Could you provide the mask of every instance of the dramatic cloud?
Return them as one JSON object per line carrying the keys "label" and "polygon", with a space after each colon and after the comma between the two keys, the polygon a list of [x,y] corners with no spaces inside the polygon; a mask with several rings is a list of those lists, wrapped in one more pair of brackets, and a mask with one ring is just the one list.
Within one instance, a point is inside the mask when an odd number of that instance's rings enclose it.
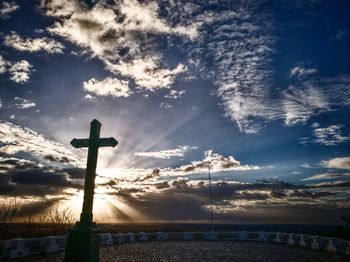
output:
{"label": "dramatic cloud", "polygon": [[306,68],[298,66],[293,68],[290,71],[290,75],[291,77],[295,76],[300,78],[313,74],[317,72],[317,69],[313,68]]}
{"label": "dramatic cloud", "polygon": [[25,39],[19,36],[16,32],[12,31],[10,35],[5,36],[4,39],[5,39],[4,44],[20,51],[34,52],[38,52],[40,51],[52,54],[58,53],[61,54],[63,53],[64,46],[60,43],[52,39],[46,37],[40,38],[25,38]]}
{"label": "dramatic cloud", "polygon": [[61,167],[80,166],[81,162],[69,149],[58,143],[47,139],[43,136],[27,128],[23,127],[7,122],[0,122],[0,154],[8,157],[9,158],[13,157],[16,158],[37,163],[37,166],[48,166],[46,165]]}
{"label": "dramatic cloud", "polygon": [[305,137],[300,139],[300,143],[304,144],[313,143],[329,146],[333,146],[344,143],[350,141],[350,135],[345,135],[342,130],[343,125],[330,125],[329,127],[323,128],[316,126],[314,127],[316,127],[313,131],[313,138],[309,138]]}
{"label": "dramatic cloud", "polygon": [[26,60],[22,60],[20,61],[15,63],[11,65],[11,66],[8,70],[11,76],[10,79],[18,83],[22,84],[28,81],[29,79],[29,75],[33,66],[27,61]]}
{"label": "dramatic cloud", "polygon": [[152,41],[152,35],[166,34],[167,35],[176,35],[191,38],[196,37],[196,29],[195,25],[191,26],[184,25],[170,26],[158,16],[159,7],[157,3],[152,1],[144,3],[141,3],[135,0],[116,3],[109,5],[105,2],[96,3],[92,8],[78,1],[72,1],[68,4],[59,0],[41,0],[41,6],[45,11],[47,15],[57,18],[61,22],[56,22],[48,30],[52,33],[59,35],[76,44],[100,59],[105,63],[106,68],[117,75],[122,75],[134,79],[137,86],[150,90],[154,90],[158,88],[168,87],[174,80],[177,75],[185,71],[186,67],[182,64],[178,64],[174,69],[162,69],[161,61],[162,57],[156,50],[155,45]]}
{"label": "dramatic cloud", "polygon": [[74,184],[69,181],[68,182],[67,175],[64,173],[59,173],[44,171],[39,169],[35,169],[33,170],[21,170],[9,172],[9,174],[13,183],[25,185],[40,185],[44,186],[67,187],[76,187],[76,184]]}
{"label": "dramatic cloud", "polygon": [[[138,221],[150,220],[192,220],[205,221],[209,214],[209,186],[207,180],[201,180],[190,179],[184,175],[207,172],[209,165],[212,172],[255,170],[258,166],[243,165],[237,160],[231,156],[223,156],[210,150],[205,152],[203,160],[190,162],[192,164],[171,168],[157,168],[152,170],[127,168],[123,170],[115,170],[120,176],[111,175],[110,177],[98,176],[96,183],[97,198],[101,189],[107,199],[127,206],[123,214],[127,221],[136,217]],[[0,125],[0,194],[8,196],[44,197],[51,199],[59,196],[63,199],[56,199],[55,203],[65,203],[83,187],[81,180],[84,176],[84,169],[76,166],[82,165],[71,152],[60,144],[49,140],[31,130],[3,121]],[[348,196],[338,190],[334,190],[329,185],[324,189],[324,185],[296,185],[272,179],[251,183],[235,181],[212,181],[213,206],[216,218],[222,221],[229,221],[235,216],[239,215],[253,217],[256,210],[266,213],[269,217],[279,221],[284,218],[267,211],[271,208],[293,214],[293,208],[314,210],[316,207],[325,210],[335,205],[341,208],[348,208]],[[146,152],[157,155],[162,152],[162,159],[167,158],[166,154],[179,156],[187,150],[194,149],[188,146],[177,147],[174,151]],[[183,212],[169,208],[175,205]],[[135,210],[142,215],[138,216],[129,210]],[[114,211],[113,206],[103,206]],[[327,179],[324,173],[323,177],[314,179]],[[303,215],[303,222],[309,218]],[[115,214],[114,220],[120,216]],[[346,178],[346,173],[341,175]],[[169,179],[176,176],[174,180]],[[43,211],[38,210],[38,214]]]}
{"label": "dramatic cloud", "polygon": [[194,173],[199,172],[197,173],[207,172],[210,165],[211,172],[232,171],[237,171],[241,170],[241,171],[261,169],[257,166],[247,165],[240,165],[242,164],[231,156],[226,157],[222,155],[215,153],[211,150],[207,150],[204,155],[206,157],[201,161],[194,161],[189,165],[182,166],[176,169],[177,171],[181,171],[185,173]]}
{"label": "dramatic cloud", "polygon": [[329,168],[346,169],[350,169],[350,157],[337,157],[339,158],[335,158],[323,161],[321,163],[324,167]]}
{"label": "dramatic cloud", "polygon": [[17,97],[14,98],[16,104],[15,105],[17,108],[22,109],[26,109],[36,107],[36,106],[35,102],[31,101],[28,100],[23,98]]}
{"label": "dramatic cloud", "polygon": [[[220,99],[226,116],[238,125],[239,130],[246,133],[257,133],[265,122],[281,119],[289,126],[306,123],[310,118],[318,114],[350,105],[349,92],[350,76],[342,75],[331,78],[320,78],[317,69],[297,66],[290,70],[290,80],[294,83],[287,87],[282,87],[278,93],[273,93],[273,84],[272,77],[274,72],[272,58],[275,53],[275,44],[278,38],[274,34],[275,28],[273,19],[269,16],[268,12],[264,13],[259,2],[238,1],[234,6],[219,5],[221,10],[213,10],[210,3],[206,4],[167,2],[159,4],[153,1],[139,3],[135,0],[110,4],[106,1],[98,2],[90,7],[78,1],[72,1],[67,5],[60,0],[41,0],[41,6],[47,14],[58,20],[48,30],[52,33],[59,35],[81,47],[83,51],[101,59],[109,71],[115,74],[117,79],[121,76],[131,78],[130,87],[135,83],[137,88],[153,91],[163,88],[170,88],[178,75],[191,70],[191,77],[199,77],[213,80],[217,87],[216,94]],[[180,48],[187,53],[187,64],[180,62],[175,65],[169,66],[163,63],[163,54],[157,51],[157,43],[165,44],[163,35],[167,35],[167,43],[173,48]],[[172,90],[164,97],[176,99],[183,96],[183,91]],[[163,102],[161,108],[172,108],[173,105]],[[105,95],[113,96],[113,92],[106,91]],[[179,41],[171,41],[175,35]]]}
{"label": "dramatic cloud", "polygon": [[133,155],[138,156],[147,157],[165,159],[169,159],[173,157],[184,157],[184,155],[188,152],[192,150],[197,149],[197,147],[193,146],[178,146],[178,147],[174,149],[164,150],[153,152],[137,152]]}
{"label": "dramatic cloud", "polygon": [[120,80],[116,78],[113,78],[109,77],[105,79],[100,81],[93,78],[83,83],[83,87],[85,91],[94,95],[101,96],[123,97],[127,97],[132,93],[130,89],[129,88],[129,82],[124,80]]}
{"label": "dramatic cloud", "polygon": [[[267,221],[287,221],[292,216],[294,221],[309,221],[315,223],[315,212],[323,213],[326,210],[331,210],[335,204],[339,209],[349,207],[348,203],[341,198],[348,199],[347,195],[339,191],[331,188],[321,189],[316,186],[310,186],[296,185],[274,180],[270,181],[258,181],[255,183],[245,183],[234,181],[228,182],[218,181],[212,182],[213,209],[215,214],[215,218],[221,221],[226,220],[231,222],[235,219],[247,221],[246,219],[253,219],[249,221],[261,222],[261,213],[268,217]],[[154,220],[170,220],[175,221],[192,220],[204,221],[210,217],[209,198],[209,186],[208,181],[192,181],[185,178],[177,178],[179,179],[147,185],[148,189],[135,187],[124,189],[119,188],[115,194],[129,204],[130,207],[140,211],[147,218]],[[170,207],[176,206],[179,207],[180,213]],[[280,213],[287,214],[287,218]],[[157,190],[151,190],[154,186]],[[299,209],[299,213],[295,211]],[[336,213],[335,217],[340,213]],[[270,212],[274,210],[277,212]]]}
{"label": "dramatic cloud", "polygon": [[13,12],[19,8],[19,5],[15,4],[17,3],[13,1],[3,1],[0,7],[0,18],[2,18],[4,19],[9,17],[9,14]]}
{"label": "dramatic cloud", "polygon": [[[230,156],[225,157],[225,156],[215,153],[211,150],[209,150],[204,152],[204,159],[199,161],[193,161],[189,164],[179,166],[175,167],[171,167],[151,169],[122,169],[118,171],[119,174],[123,174],[121,179],[127,181],[133,182],[138,181],[144,181],[157,178],[175,177],[188,176],[186,175],[208,173],[209,166],[212,173],[231,171],[241,171],[258,170],[262,167],[251,165],[243,165],[237,160]],[[155,157],[161,157],[164,159],[169,156],[169,152],[159,151],[161,152],[142,152],[142,154],[147,154],[144,156]],[[183,153],[179,150],[170,152],[172,154],[178,156],[182,156]]]}
{"label": "dramatic cloud", "polygon": [[82,169],[83,164],[79,158],[68,149],[62,145],[46,138],[38,133],[26,128],[7,122],[0,122],[0,179],[3,184],[0,188],[0,195],[10,195],[22,198],[26,196],[52,196],[56,195],[65,196],[64,190],[82,189],[82,179],[85,170]]}
{"label": "dramatic cloud", "polygon": [[48,169],[42,168],[39,168],[11,170],[5,173],[0,175],[0,181],[2,182],[2,186],[0,186],[0,195],[20,197],[25,203],[27,199],[34,200],[35,197],[40,197],[43,202],[48,195],[49,198],[58,197],[63,198],[68,195],[69,190],[78,190],[83,188],[83,184],[81,180],[74,180],[70,179],[67,173],[60,170]]}

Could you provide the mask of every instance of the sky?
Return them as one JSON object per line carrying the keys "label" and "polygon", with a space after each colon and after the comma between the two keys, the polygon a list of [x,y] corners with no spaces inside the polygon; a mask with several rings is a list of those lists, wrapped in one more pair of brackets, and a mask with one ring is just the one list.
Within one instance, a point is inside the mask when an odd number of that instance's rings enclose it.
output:
{"label": "sky", "polygon": [[303,0],[264,1],[242,0],[227,1],[209,0],[174,1],[62,0],[5,0],[0,2],[0,202],[10,202],[15,198],[22,203],[16,220],[41,216],[57,206],[71,210],[78,219],[81,210],[87,150],[74,148],[69,144],[72,138],[88,138],[90,121],[97,119],[102,123],[101,137],[116,137],[119,143],[116,148],[100,148],[99,153],[95,191],[94,218],[97,222],[116,223],[172,222],[207,223],[210,219],[208,170],[211,170],[214,218],[216,223],[295,224],[340,224],[342,216],[350,214],[350,122],[349,118],[350,98],[350,5],[348,1]]}

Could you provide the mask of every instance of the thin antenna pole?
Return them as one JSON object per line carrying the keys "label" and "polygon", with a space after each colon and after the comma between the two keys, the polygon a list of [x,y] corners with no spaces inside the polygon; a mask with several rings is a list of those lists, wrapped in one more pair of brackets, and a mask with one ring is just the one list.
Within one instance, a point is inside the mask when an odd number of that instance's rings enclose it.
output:
{"label": "thin antenna pole", "polygon": [[211,231],[214,231],[213,214],[213,207],[212,194],[211,179],[210,166],[210,162],[208,165],[209,184],[210,194],[210,203],[211,219]]}

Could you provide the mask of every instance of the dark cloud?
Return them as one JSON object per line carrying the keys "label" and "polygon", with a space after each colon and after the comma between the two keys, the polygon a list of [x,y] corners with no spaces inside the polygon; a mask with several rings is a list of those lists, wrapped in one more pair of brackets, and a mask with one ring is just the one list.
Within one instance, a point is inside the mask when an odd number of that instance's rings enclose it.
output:
{"label": "dark cloud", "polygon": [[49,172],[42,170],[38,169],[35,169],[31,170],[18,170],[10,172],[9,175],[11,176],[11,180],[13,183],[27,185],[40,185],[60,187],[69,187],[73,185],[70,181],[67,180],[67,176],[66,173],[59,173]]}
{"label": "dark cloud", "polygon": [[14,157],[14,156],[8,154],[0,153],[0,166],[3,170],[20,169],[28,169],[39,168],[38,163],[28,160]]}
{"label": "dark cloud", "polygon": [[117,185],[117,182],[114,180],[110,180],[104,183],[99,183],[98,185],[101,187],[106,187],[104,186],[113,187]]}
{"label": "dark cloud", "polygon": [[62,194],[64,189],[74,188],[77,189],[83,189],[82,183],[75,181],[70,180],[68,173],[61,170],[49,170],[48,168],[36,169],[21,169],[11,170],[4,174],[0,174],[0,194],[5,195],[21,197],[30,196],[42,196],[51,195],[53,196],[57,195]]}
{"label": "dark cloud", "polygon": [[[254,183],[248,183],[216,182],[212,183],[213,204],[215,212],[214,216],[217,220],[231,222],[236,221],[241,223],[243,221],[253,223],[274,223],[270,221],[281,223],[295,221],[298,223],[304,221],[316,223],[336,221],[336,215],[340,215],[344,210],[334,206],[337,201],[333,199],[339,193],[331,188],[321,191],[316,187],[306,187],[302,185],[297,185],[276,180],[265,180]],[[209,195],[209,184],[203,181],[191,181],[183,178],[171,181],[164,181],[153,185],[156,191],[152,191],[152,185],[148,185],[150,190],[143,190],[139,188],[130,188],[120,190],[117,195],[123,199],[129,205],[154,220],[186,221],[207,220],[210,216],[208,206],[210,202]],[[330,217],[317,219],[313,217],[315,213],[325,216],[328,212],[334,208],[338,209]],[[172,208],[176,205],[176,209]]]}
{"label": "dark cloud", "polygon": [[144,189],[138,188],[120,188],[115,190],[117,191],[116,192],[110,194],[125,198],[126,199],[130,200],[134,198],[134,196],[133,195],[137,193],[143,193],[145,192]]}
{"label": "dark cloud", "polygon": [[67,157],[63,156],[56,157],[52,155],[47,155],[43,156],[43,158],[50,161],[54,161],[64,163],[69,163],[70,161]]}
{"label": "dark cloud", "polygon": [[168,182],[166,181],[162,182],[161,182],[154,185],[156,188],[157,189],[161,190],[162,189],[169,188],[170,186]]}
{"label": "dark cloud", "polygon": [[153,169],[151,173],[146,175],[145,176],[134,180],[134,182],[142,182],[149,179],[160,176],[160,169],[158,168],[154,168],[156,169]]}
{"label": "dark cloud", "polygon": [[10,176],[6,174],[0,174],[0,195],[4,194],[8,194],[14,191],[15,189],[15,185],[11,184],[10,181]]}
{"label": "dark cloud", "polygon": [[69,178],[74,179],[84,179],[85,177],[85,169],[83,168],[66,168],[61,170],[65,172],[68,174]]}

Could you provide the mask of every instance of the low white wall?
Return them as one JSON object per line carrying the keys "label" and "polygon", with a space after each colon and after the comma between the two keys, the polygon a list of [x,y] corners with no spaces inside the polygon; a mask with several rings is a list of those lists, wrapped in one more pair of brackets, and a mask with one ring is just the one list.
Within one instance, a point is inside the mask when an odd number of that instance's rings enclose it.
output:
{"label": "low white wall", "polygon": [[[205,240],[209,241],[222,240],[255,241],[269,241],[312,248],[314,249],[330,251],[350,255],[350,241],[337,238],[331,238],[301,234],[277,232],[267,232],[263,231],[257,232],[238,231],[234,232],[219,232],[212,231],[208,232],[166,232],[146,233],[142,232],[136,233],[117,233],[113,234],[109,233],[99,234],[101,245],[111,245],[139,241],[151,241],[180,240],[184,241],[197,240]],[[67,236],[48,236],[50,237],[23,239],[17,238],[18,239],[4,240],[0,240],[0,259],[9,258],[15,258],[44,253],[54,253],[65,249],[66,241]]]}

